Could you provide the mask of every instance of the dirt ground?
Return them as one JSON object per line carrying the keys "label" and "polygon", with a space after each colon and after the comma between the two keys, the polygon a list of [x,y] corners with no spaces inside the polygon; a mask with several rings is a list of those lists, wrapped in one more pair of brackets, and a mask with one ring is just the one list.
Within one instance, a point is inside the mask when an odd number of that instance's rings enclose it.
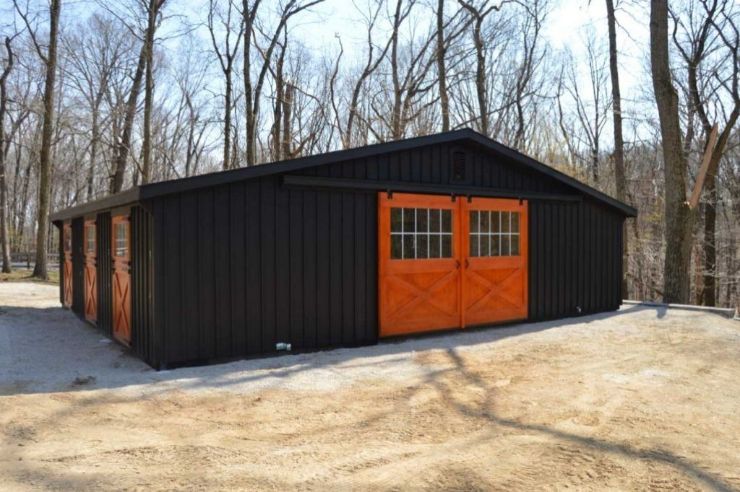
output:
{"label": "dirt ground", "polygon": [[617,313],[423,338],[359,349],[330,351],[159,372],[152,371],[59,306],[57,289],[43,284],[0,283],[0,490],[68,489],[73,490],[114,489],[421,489],[631,489],[740,490],[740,322],[705,313],[632,306]]}

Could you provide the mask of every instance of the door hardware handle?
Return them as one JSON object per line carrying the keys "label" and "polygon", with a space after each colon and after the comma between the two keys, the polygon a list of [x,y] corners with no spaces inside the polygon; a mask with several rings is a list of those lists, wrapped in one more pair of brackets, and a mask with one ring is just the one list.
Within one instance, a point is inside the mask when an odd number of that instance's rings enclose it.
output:
{"label": "door hardware handle", "polygon": [[461,265],[460,266],[460,262],[459,260],[455,260],[456,265],[456,269],[459,269]]}
{"label": "door hardware handle", "polygon": [[467,257],[465,260],[465,267],[466,269],[469,268],[470,264],[469,265],[469,260]]}

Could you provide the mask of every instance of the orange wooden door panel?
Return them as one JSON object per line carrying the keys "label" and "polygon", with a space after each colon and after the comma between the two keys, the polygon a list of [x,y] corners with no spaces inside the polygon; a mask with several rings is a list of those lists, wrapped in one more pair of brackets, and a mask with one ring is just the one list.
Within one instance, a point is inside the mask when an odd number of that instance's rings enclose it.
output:
{"label": "orange wooden door panel", "polygon": [[113,336],[125,345],[130,345],[131,339],[131,308],[130,285],[130,226],[128,216],[124,215],[117,215],[112,217],[112,233],[111,252],[113,260],[113,276],[112,280],[113,302]]}
{"label": "orange wooden door panel", "polygon": [[[458,206],[447,197],[395,193],[390,198],[384,193],[379,193],[379,300],[380,336],[389,336],[458,327],[460,323],[460,263],[458,258],[460,247],[459,242],[460,228]],[[449,250],[450,257],[407,259],[393,259],[391,248],[391,212],[393,208],[415,209],[440,211],[451,215]],[[427,233],[425,241],[439,240],[437,255],[443,257],[443,237]],[[436,246],[424,242],[427,253],[420,256],[428,256]],[[416,238],[415,248],[422,243],[422,239]]]}
{"label": "orange wooden door panel", "polygon": [[72,251],[72,234],[71,223],[65,222],[63,225],[63,284],[64,282],[63,289],[63,305],[66,307],[71,307],[73,302],[73,280]]}
{"label": "orange wooden door panel", "polygon": [[524,319],[528,318],[528,207],[526,201],[506,199],[473,198],[469,201],[461,200],[463,231],[464,272],[462,282],[463,326],[469,326]]}
{"label": "orange wooden door panel", "polygon": [[95,232],[95,221],[85,221],[85,239],[84,243],[85,249],[85,316],[88,321],[97,322],[97,287],[96,268],[97,248]]}

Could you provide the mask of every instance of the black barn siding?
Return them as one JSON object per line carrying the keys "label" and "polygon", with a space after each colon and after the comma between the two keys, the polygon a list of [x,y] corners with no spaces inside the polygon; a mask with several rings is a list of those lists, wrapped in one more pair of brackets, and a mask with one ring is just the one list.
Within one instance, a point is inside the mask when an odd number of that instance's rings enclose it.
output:
{"label": "black barn siding", "polygon": [[158,338],[158,334],[154,327],[154,297],[152,264],[153,250],[153,227],[151,214],[142,207],[136,206],[131,208],[130,216],[131,238],[131,257],[130,270],[131,280],[130,284],[131,292],[131,347],[134,353],[156,368],[159,364],[161,342]]}
{"label": "black barn siding", "polygon": [[58,232],[59,276],[59,294],[60,304],[64,305],[64,284],[65,286],[64,264],[65,258],[64,253],[64,249],[63,222],[56,222],[55,225],[57,226],[59,233]]}
{"label": "black barn siding", "polygon": [[163,332],[163,364],[178,364],[223,359],[274,352],[277,342],[291,343],[293,350],[307,350],[333,346],[351,346],[375,343],[377,338],[376,198],[372,195],[345,192],[285,190],[278,175],[169,196],[151,202],[156,250],[154,265],[156,308],[154,325]]}
{"label": "black barn siding", "polygon": [[[376,343],[378,334],[377,193],[371,192],[290,188],[282,184],[282,175],[272,175],[153,198],[144,205],[150,210],[155,258],[152,272],[155,294],[153,325],[162,354],[153,356],[161,366],[202,362],[275,352],[275,343],[290,342],[294,351]],[[622,216],[588,198],[573,202],[529,200],[529,319],[542,320],[615,309],[620,305]],[[314,167],[292,173],[311,176],[396,182],[401,189],[404,183],[481,187],[582,196],[562,183],[513,163],[497,159],[475,146],[439,145]],[[465,152],[465,176],[457,181],[451,171],[451,154],[461,150]]]}
{"label": "black barn siding", "polygon": [[[381,154],[349,151],[344,162],[328,162],[316,157],[303,168],[300,161],[278,165],[273,171],[243,170],[140,187],[106,200],[106,208],[97,208],[98,242],[98,327],[108,334],[112,331],[111,213],[105,211],[130,206],[131,240],[132,351],[155,368],[274,353],[278,342],[291,343],[293,351],[372,344],[378,340],[378,241],[377,192],[368,188],[405,192],[454,192],[465,195],[487,194],[529,198],[529,321],[545,320],[617,309],[621,302],[622,228],[625,217],[635,212],[576,183],[568,184],[544,168],[533,167],[514,152],[493,148],[473,135],[471,139],[437,140],[413,148],[391,144],[394,150]],[[58,215],[55,224],[73,216],[73,310],[84,316],[83,219],[69,212]],[[462,164],[453,171],[452,158]]]}
{"label": "black barn siding", "polygon": [[80,316],[84,317],[85,302],[84,295],[84,265],[85,261],[84,250],[84,218],[77,218],[72,220],[71,226],[72,228],[72,257],[73,295],[72,310]]}
{"label": "black barn siding", "polygon": [[97,327],[109,337],[112,333],[112,267],[111,244],[111,216],[109,212],[98,213],[95,220],[96,226],[97,256],[96,260],[97,290],[98,295],[97,318]]}

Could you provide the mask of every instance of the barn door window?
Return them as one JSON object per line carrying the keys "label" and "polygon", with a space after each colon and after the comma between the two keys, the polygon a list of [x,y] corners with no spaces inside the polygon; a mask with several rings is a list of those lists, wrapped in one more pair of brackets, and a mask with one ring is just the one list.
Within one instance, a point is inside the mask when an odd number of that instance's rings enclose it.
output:
{"label": "barn door window", "polygon": [[90,224],[85,227],[85,234],[86,254],[94,254],[96,245],[96,227],[94,224]]}
{"label": "barn door window", "polygon": [[418,208],[394,208],[391,211],[391,259],[414,259],[452,258],[452,210],[446,209]]}
{"label": "barn door window", "polygon": [[122,257],[127,256],[128,250],[128,224],[125,222],[117,222],[115,230],[115,256]]}
{"label": "barn door window", "polygon": [[519,256],[520,252],[520,232],[519,225],[520,221],[519,212],[499,211],[486,211],[472,210],[469,215],[470,239],[470,257]]}

